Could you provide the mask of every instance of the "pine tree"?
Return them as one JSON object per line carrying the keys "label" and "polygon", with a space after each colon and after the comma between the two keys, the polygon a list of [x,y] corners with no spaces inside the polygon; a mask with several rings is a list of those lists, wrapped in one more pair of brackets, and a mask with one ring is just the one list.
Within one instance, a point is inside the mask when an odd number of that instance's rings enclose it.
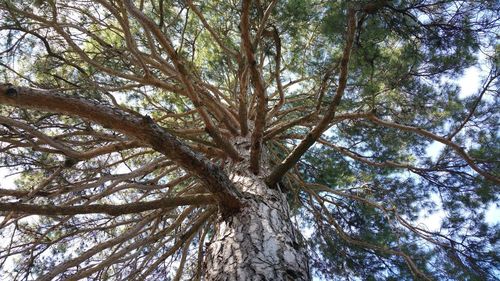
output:
{"label": "pine tree", "polygon": [[[57,0],[37,1],[5,0],[0,2],[0,132],[0,167],[16,176],[15,184],[0,187],[0,280],[314,280],[498,280],[498,225],[485,221],[486,210],[498,202],[500,175],[499,171],[498,42],[500,4],[496,1],[339,1],[295,0],[281,1]],[[456,83],[465,70],[474,66],[484,69],[479,91],[465,97]],[[442,215],[441,228],[429,229],[421,223],[423,215]],[[428,154],[430,145],[441,151]]]}

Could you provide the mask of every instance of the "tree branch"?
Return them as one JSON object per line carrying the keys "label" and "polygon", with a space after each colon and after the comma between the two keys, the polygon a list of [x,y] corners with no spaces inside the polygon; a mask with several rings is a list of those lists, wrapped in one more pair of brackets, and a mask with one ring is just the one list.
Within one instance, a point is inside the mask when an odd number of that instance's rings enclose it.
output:
{"label": "tree branch", "polygon": [[400,130],[405,131],[413,132],[444,144],[454,150],[457,155],[464,159],[471,168],[484,177],[489,180],[496,183],[500,183],[500,178],[485,171],[477,166],[473,159],[468,155],[462,147],[453,142],[448,139],[434,134],[428,131],[421,128],[400,124],[394,123],[377,118],[374,114],[369,116],[369,120],[379,125],[386,127],[395,128]]}
{"label": "tree branch", "polygon": [[0,104],[33,109],[49,112],[54,112],[76,116],[90,120],[103,126],[120,132],[150,146],[177,163],[186,170],[200,178],[206,185],[210,192],[214,194],[218,202],[224,207],[225,211],[238,210],[241,204],[239,200],[241,196],[239,192],[233,185],[225,173],[217,166],[213,164],[202,156],[194,152],[187,146],[154,122],[149,116],[141,117],[129,114],[119,109],[113,108],[82,98],[58,94],[53,91],[42,90],[23,87],[13,87],[9,85],[0,85]]}
{"label": "tree branch", "polygon": [[236,160],[241,160],[241,158],[236,150],[231,143],[221,136],[221,133],[211,119],[204,105],[195,90],[195,86],[191,81],[193,78],[188,71],[182,58],[177,52],[170,41],[162,32],[151,19],[134,6],[131,0],[125,0],[124,3],[127,9],[133,17],[137,19],[140,24],[146,29],[152,32],[161,45],[165,50],[172,61],[181,78],[182,83],[186,86],[186,90],[195,107],[196,107],[205,124],[209,134],[219,146],[227,152],[230,157]]}
{"label": "tree branch", "polygon": [[491,83],[497,79],[500,74],[497,74],[492,70],[486,82],[484,83],[479,95],[473,104],[468,115],[466,117],[455,130],[451,133],[450,132],[449,136],[446,138],[451,141],[454,137],[457,134],[463,129],[466,124],[475,113],[476,110],[484,95],[487,91],[488,90]]}
{"label": "tree branch", "polygon": [[275,59],[275,66],[274,77],[276,82],[277,90],[279,96],[279,100],[277,104],[273,108],[268,115],[267,118],[269,120],[274,116],[285,103],[285,98],[283,88],[281,81],[281,77],[280,73],[281,67],[281,61],[282,57],[281,50],[281,40],[277,28],[273,26],[273,29],[270,34],[273,39],[275,43],[276,52]]}
{"label": "tree branch", "polygon": [[115,216],[142,212],[151,210],[188,205],[196,205],[215,204],[216,202],[214,195],[210,194],[198,194],[196,195],[181,196],[172,198],[165,198],[148,202],[140,202],[118,205],[97,204],[74,206],[37,205],[17,203],[0,203],[0,211],[4,211],[37,215],[69,215],[88,214],[103,213]]}
{"label": "tree branch", "polygon": [[241,36],[244,50],[250,73],[252,83],[257,99],[257,106],[256,111],[255,124],[251,139],[250,170],[255,174],[259,174],[259,168],[263,137],[267,111],[266,107],[267,103],[265,91],[265,87],[263,79],[257,67],[257,63],[254,52],[254,47],[251,40],[250,33],[250,22],[249,17],[251,0],[243,0],[243,3],[240,27],[241,29]]}
{"label": "tree branch", "polygon": [[393,255],[401,256],[405,261],[407,265],[416,278],[425,280],[430,281],[431,279],[426,275],[418,268],[413,260],[409,255],[402,251],[392,249],[386,246],[375,244],[361,240],[356,239],[352,237],[347,233],[343,229],[341,225],[337,222],[323,202],[319,196],[315,192],[311,190],[307,190],[308,193],[312,195],[321,208],[322,212],[315,206],[311,204],[313,211],[319,215],[324,216],[329,223],[334,227],[338,234],[340,238],[341,238],[348,243],[351,244],[388,254]]}
{"label": "tree branch", "polygon": [[305,152],[312,146],[325,130],[329,128],[330,123],[334,119],[337,107],[341,100],[343,94],[346,87],[347,81],[348,68],[349,60],[354,38],[356,27],[355,11],[352,9],[348,9],[348,22],[346,38],[346,44],[344,48],[340,66],[340,72],[339,83],[332,101],[325,115],[315,127],[310,131],[302,142],[278,165],[274,169],[268,177],[267,176],[266,183],[270,186],[274,186],[288,170],[294,166]]}
{"label": "tree branch", "polygon": [[214,39],[218,45],[225,53],[230,55],[232,57],[237,58],[239,54],[238,53],[237,51],[228,48],[209,24],[199,9],[193,4],[192,0],[188,0],[186,1],[188,5],[198,17],[202,23],[205,28],[207,29]]}
{"label": "tree branch", "polygon": [[239,64],[238,76],[239,80],[239,92],[238,99],[239,103],[238,112],[239,122],[241,130],[240,131],[242,136],[246,137],[249,131],[248,126],[248,110],[247,106],[248,84],[248,68],[247,64],[241,61]]}

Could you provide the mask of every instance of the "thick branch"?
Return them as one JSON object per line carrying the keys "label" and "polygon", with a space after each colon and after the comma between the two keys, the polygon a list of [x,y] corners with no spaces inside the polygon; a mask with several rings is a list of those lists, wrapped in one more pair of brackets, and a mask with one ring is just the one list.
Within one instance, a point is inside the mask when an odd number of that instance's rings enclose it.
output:
{"label": "thick branch", "polygon": [[355,11],[349,8],[348,15],[348,23],[346,40],[346,44],[344,48],[340,66],[340,74],[338,87],[331,103],[325,115],[315,127],[310,131],[302,142],[273,170],[266,180],[266,183],[270,186],[274,186],[286,172],[296,164],[304,153],[311,147],[326,129],[328,129],[330,124],[334,119],[337,107],[340,102],[347,83],[348,65],[356,28]]}
{"label": "thick branch", "polygon": [[265,87],[263,79],[257,67],[257,63],[254,52],[254,48],[250,36],[250,22],[249,17],[251,0],[244,0],[243,3],[241,21],[240,25],[241,29],[241,35],[243,46],[249,69],[254,92],[257,98],[257,103],[255,123],[255,127],[252,134],[251,142],[250,165],[250,169],[253,173],[258,174],[259,170],[260,157],[262,148],[263,136],[266,119],[267,110],[266,109],[267,102],[265,94]]}
{"label": "thick branch", "polygon": [[245,137],[248,133],[248,112],[247,103],[248,81],[248,68],[245,62],[240,62],[238,73],[239,81],[239,95],[238,97],[239,101],[238,114],[239,122],[241,130],[241,135]]}
{"label": "thick branch", "polygon": [[265,11],[259,24],[259,27],[256,33],[255,41],[254,43],[255,45],[259,45],[259,42],[266,28],[268,20],[274,8],[278,2],[277,0],[273,0],[268,6]]}
{"label": "thick branch", "polygon": [[275,66],[274,77],[276,81],[277,89],[279,96],[279,100],[278,102],[273,108],[267,117],[269,121],[274,115],[274,114],[278,112],[285,102],[285,98],[283,88],[281,81],[280,73],[281,65],[281,40],[278,31],[276,27],[273,27],[273,30],[270,35],[272,36],[275,43],[276,52],[275,59]]}
{"label": "thick branch", "polygon": [[118,205],[94,204],[88,205],[70,206],[38,205],[15,203],[0,203],[0,211],[10,211],[18,213],[23,213],[37,215],[69,215],[88,214],[103,213],[115,216],[142,212],[151,210],[188,205],[199,205],[212,204],[217,203],[213,194],[198,194],[196,195],[182,196],[171,198],[165,198],[148,202],[140,202]]}
{"label": "thick branch", "polygon": [[0,104],[9,105],[24,108],[29,108],[49,112],[55,112],[85,118],[106,127],[120,132],[150,146],[177,163],[186,170],[200,178],[211,192],[215,195],[218,202],[225,207],[226,211],[239,209],[240,205],[240,194],[223,171],[202,156],[194,152],[187,146],[178,140],[164,129],[156,124],[151,118],[132,115],[118,109],[109,107],[87,99],[59,94],[50,91],[21,87],[14,88],[7,85],[0,85]]}

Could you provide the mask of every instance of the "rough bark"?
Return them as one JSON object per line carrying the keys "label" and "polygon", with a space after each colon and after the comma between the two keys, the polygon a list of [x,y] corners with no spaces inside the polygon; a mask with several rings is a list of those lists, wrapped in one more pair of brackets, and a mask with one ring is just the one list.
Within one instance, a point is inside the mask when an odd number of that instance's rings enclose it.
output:
{"label": "rough bark", "polygon": [[238,214],[234,215],[219,223],[214,239],[209,246],[206,258],[207,262],[205,276],[206,280],[309,280],[307,257],[304,247],[299,240],[298,233],[294,230],[287,212],[288,207],[284,201],[283,196],[277,193],[268,196],[267,200],[257,197],[247,201],[247,205]]}
{"label": "rough bark", "polygon": [[[252,280],[310,280],[308,265],[308,257],[299,232],[295,230],[289,215],[289,208],[285,194],[278,189],[270,189],[264,182],[265,175],[254,175],[249,168],[249,161],[243,161],[229,166],[231,179],[236,187],[241,190],[245,198],[241,211],[230,216],[222,217],[218,222],[213,238],[209,244],[206,258],[205,281]],[[236,143],[245,159],[249,159],[250,140]]]}

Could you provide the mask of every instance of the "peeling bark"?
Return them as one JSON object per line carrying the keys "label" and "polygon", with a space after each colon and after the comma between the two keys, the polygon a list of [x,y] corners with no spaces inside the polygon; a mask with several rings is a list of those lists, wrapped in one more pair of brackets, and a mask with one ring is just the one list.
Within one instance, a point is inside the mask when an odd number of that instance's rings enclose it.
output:
{"label": "peeling bark", "polygon": [[[310,280],[307,253],[300,234],[294,227],[289,214],[289,207],[284,193],[277,189],[270,189],[264,182],[264,175],[257,176],[250,171],[248,160],[230,166],[230,177],[234,184],[244,195],[243,206],[240,212],[227,217],[222,217],[218,222],[214,236],[208,247],[205,265],[205,281],[253,280]],[[240,147],[250,147],[250,141],[240,143]],[[248,159],[248,150],[246,156],[242,148],[239,153]]]}
{"label": "peeling bark", "polygon": [[246,206],[237,214],[219,223],[215,237],[208,248],[205,277],[207,280],[310,280],[308,269],[307,257],[305,249],[299,240],[298,233],[294,230],[291,222],[287,214],[287,206],[280,194],[276,194],[275,201],[265,201],[259,198],[248,200]]}

